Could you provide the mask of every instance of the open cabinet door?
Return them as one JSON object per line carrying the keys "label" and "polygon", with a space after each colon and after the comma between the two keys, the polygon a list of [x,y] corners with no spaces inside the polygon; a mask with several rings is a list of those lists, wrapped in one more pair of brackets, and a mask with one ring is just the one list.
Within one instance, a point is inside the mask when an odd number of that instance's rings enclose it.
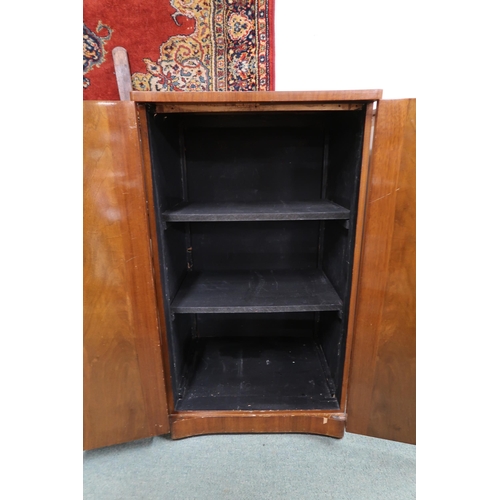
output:
{"label": "open cabinet door", "polygon": [[362,252],[354,324],[354,331],[347,404],[347,431],[365,435],[414,444],[416,440],[416,257],[416,99],[379,101],[369,176]]}
{"label": "open cabinet door", "polygon": [[148,220],[142,171],[142,161],[134,103],[84,101],[84,319],[83,345],[84,363],[84,450],[96,448],[167,433],[169,429],[168,415],[152,266]]}

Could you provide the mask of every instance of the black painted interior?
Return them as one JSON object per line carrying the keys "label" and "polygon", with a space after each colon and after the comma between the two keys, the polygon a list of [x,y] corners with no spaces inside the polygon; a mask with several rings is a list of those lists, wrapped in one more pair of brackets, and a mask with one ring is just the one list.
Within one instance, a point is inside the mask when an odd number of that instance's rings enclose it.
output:
{"label": "black painted interior", "polygon": [[337,409],[341,395],[354,240],[365,111],[210,114],[179,113],[157,114],[150,108],[148,115],[156,214],[172,380],[177,410],[296,409]]}

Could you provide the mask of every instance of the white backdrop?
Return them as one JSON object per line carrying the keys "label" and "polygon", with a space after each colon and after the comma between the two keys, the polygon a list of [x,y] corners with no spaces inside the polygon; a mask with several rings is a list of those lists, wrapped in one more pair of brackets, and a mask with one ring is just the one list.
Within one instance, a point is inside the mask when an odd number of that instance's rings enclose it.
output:
{"label": "white backdrop", "polygon": [[322,90],[383,89],[385,99],[417,97],[415,73],[417,42],[422,42],[422,32],[417,39],[418,22],[412,15],[412,3],[390,0],[369,1],[361,0],[342,1],[328,0],[275,0],[276,90]]}

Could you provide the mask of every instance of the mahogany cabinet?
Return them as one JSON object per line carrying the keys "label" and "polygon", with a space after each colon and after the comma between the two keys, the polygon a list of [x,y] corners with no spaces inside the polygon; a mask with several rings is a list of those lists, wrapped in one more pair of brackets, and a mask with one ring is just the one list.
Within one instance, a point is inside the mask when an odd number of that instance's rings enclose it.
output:
{"label": "mahogany cabinet", "polygon": [[[346,426],[349,431],[414,442],[414,346],[414,170],[415,100],[381,101],[381,91],[324,92],[170,93],[132,92],[132,102],[84,102],[84,449],[169,433],[173,439],[202,434],[237,432],[300,432],[342,437]],[[404,302],[404,314],[397,313]]]}

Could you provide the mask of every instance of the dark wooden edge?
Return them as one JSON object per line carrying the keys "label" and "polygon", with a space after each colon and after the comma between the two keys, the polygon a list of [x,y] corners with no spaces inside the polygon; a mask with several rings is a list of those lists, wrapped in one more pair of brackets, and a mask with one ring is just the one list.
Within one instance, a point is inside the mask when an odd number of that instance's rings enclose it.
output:
{"label": "dark wooden edge", "polygon": [[271,111],[275,112],[284,111],[349,111],[362,109],[365,103],[361,102],[322,102],[285,102],[281,103],[269,102],[236,102],[216,103],[206,102],[202,103],[192,102],[187,103],[181,102],[155,103],[155,112],[160,113],[181,113],[202,112],[206,113],[229,112],[260,112]]}
{"label": "dark wooden edge", "polygon": [[368,104],[366,110],[363,143],[362,150],[362,160],[358,204],[358,210],[356,226],[356,236],[354,249],[352,279],[346,344],[345,359],[343,373],[342,393],[340,403],[340,409],[346,413],[347,408],[347,400],[348,382],[353,340],[354,325],[354,321],[356,310],[356,305],[363,238],[364,225],[366,209],[365,205],[367,197],[370,157],[370,146],[374,123],[373,104]]}
{"label": "dark wooden edge", "polygon": [[265,103],[282,103],[286,102],[297,103],[301,102],[305,103],[320,102],[330,103],[347,101],[370,102],[378,100],[382,98],[382,90],[347,90],[325,91],[275,91],[235,92],[167,92],[133,91],[130,94],[131,100],[138,102],[175,103],[205,103],[209,102],[214,103],[254,103],[258,102]]}
{"label": "dark wooden edge", "polygon": [[165,376],[168,410],[170,414],[174,407],[174,400],[171,379],[170,363],[167,339],[167,328],[164,313],[163,315],[164,308],[161,276],[160,272],[161,266],[159,259],[159,254],[156,224],[156,217],[154,209],[154,198],[152,174],[149,139],[146,110],[144,105],[136,104],[138,125],[142,156],[142,163],[145,186],[147,210],[148,214],[150,238],[150,246],[152,255],[153,275],[157,306],[157,311],[160,328],[160,342]]}
{"label": "dark wooden edge", "polygon": [[197,412],[181,412],[175,413],[170,417],[171,439],[178,439],[197,435],[214,434],[245,433],[298,433],[315,434],[338,438],[342,438],[344,434],[346,417],[345,413],[329,411],[264,411],[260,412],[242,411],[213,411]]}

